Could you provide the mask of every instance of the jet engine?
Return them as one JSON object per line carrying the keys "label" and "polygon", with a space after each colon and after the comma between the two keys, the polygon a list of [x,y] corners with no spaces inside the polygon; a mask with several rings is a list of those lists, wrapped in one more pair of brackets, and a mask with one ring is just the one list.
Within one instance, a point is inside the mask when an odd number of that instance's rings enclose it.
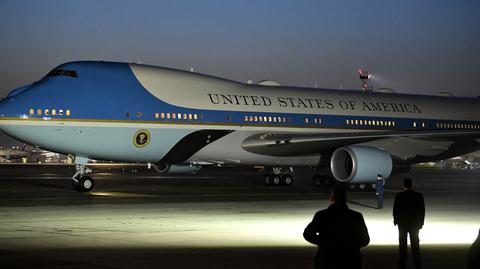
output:
{"label": "jet engine", "polygon": [[330,166],[333,176],[339,181],[353,183],[372,183],[376,181],[379,174],[386,178],[390,176],[392,169],[392,159],[389,153],[377,148],[362,146],[346,146],[338,149],[333,153]]}

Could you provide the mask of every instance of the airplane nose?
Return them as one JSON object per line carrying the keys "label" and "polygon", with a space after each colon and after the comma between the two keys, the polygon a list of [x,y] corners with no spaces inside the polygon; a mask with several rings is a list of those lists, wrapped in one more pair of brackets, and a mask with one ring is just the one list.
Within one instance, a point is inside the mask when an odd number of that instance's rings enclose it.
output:
{"label": "airplane nose", "polygon": [[33,84],[32,84],[11,90],[6,97],[1,99],[0,104],[0,119],[6,120],[5,119],[5,118],[14,117],[18,114],[18,106],[19,104],[17,100],[21,93],[22,93],[32,88]]}
{"label": "airplane nose", "polygon": [[1,118],[5,117],[6,112],[5,110],[5,106],[7,105],[5,105],[7,100],[6,98],[2,98],[0,101],[0,116]]}
{"label": "airplane nose", "polygon": [[13,115],[14,111],[18,108],[15,102],[15,95],[21,90],[23,90],[27,87],[23,87],[21,88],[15,89],[11,91],[8,95],[0,100],[0,130],[5,131],[9,124],[8,125],[8,121]]}
{"label": "airplane nose", "polygon": [[5,103],[6,100],[4,99],[3,98],[0,102],[0,130],[4,131],[4,127],[6,127],[6,123],[5,118],[6,118]]}

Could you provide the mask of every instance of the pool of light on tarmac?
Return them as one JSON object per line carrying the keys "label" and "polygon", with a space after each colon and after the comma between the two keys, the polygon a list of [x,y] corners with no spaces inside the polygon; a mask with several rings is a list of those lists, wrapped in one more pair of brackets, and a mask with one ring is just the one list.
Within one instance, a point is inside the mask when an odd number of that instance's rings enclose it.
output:
{"label": "pool of light on tarmac", "polygon": [[[299,201],[271,202],[256,202],[183,203],[167,203],[132,205],[85,205],[24,208],[19,207],[13,208],[5,207],[0,209],[0,245],[7,247],[37,247],[41,248],[54,247],[105,247],[109,248],[134,247],[267,247],[311,246],[303,238],[302,234],[305,227],[311,220],[316,208],[310,203]],[[428,212],[425,225],[420,234],[421,244],[471,244],[477,236],[480,220],[480,215],[476,213],[465,216],[466,212],[450,211],[439,207]],[[391,209],[379,210],[368,208],[353,207],[363,213],[371,239],[371,245],[395,245],[398,241],[398,232],[392,222]]]}
{"label": "pool of light on tarmac", "polygon": [[152,195],[142,194],[138,194],[122,192],[107,192],[91,191],[93,192],[85,193],[87,195],[95,196],[114,197],[120,197],[118,198],[125,197],[125,198],[132,197],[153,197]]}

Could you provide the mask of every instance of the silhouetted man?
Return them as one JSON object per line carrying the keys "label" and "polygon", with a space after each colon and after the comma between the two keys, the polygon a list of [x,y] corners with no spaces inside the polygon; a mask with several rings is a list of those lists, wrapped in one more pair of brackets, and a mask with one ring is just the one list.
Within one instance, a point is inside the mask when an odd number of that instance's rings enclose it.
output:
{"label": "silhouetted man", "polygon": [[333,268],[344,269],[357,269],[362,267],[360,248],[368,245],[370,238],[362,214],[349,209],[346,203],[347,199],[345,189],[337,186],[332,192],[330,196],[332,203],[327,209],[319,211],[316,213],[311,223],[305,228],[304,237],[310,243],[318,245],[318,251],[315,260],[315,264],[316,268],[327,269]]}
{"label": "silhouetted man", "polygon": [[377,203],[377,209],[381,209],[383,208],[384,198],[384,187],[385,181],[382,175],[378,174],[380,175],[377,175],[376,187]]}
{"label": "silhouetted man", "polygon": [[421,263],[419,243],[419,230],[424,226],[425,208],[423,195],[417,192],[412,189],[412,181],[409,177],[404,180],[404,191],[397,194],[394,203],[393,212],[394,224],[398,225],[399,233],[399,253],[398,268],[405,268],[407,253],[407,235],[409,233],[412,255],[415,266],[417,269],[421,268]]}
{"label": "silhouetted man", "polygon": [[475,241],[472,245],[469,250],[468,257],[468,269],[480,269],[480,231],[479,229],[479,234],[476,239]]}

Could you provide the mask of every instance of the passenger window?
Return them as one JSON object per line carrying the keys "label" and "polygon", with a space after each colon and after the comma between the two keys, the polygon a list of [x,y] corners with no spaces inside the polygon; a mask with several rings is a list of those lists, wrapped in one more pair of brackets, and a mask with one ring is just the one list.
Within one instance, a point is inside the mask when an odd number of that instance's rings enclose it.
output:
{"label": "passenger window", "polygon": [[71,115],[71,111],[67,109],[66,112],[66,116],[70,116]]}
{"label": "passenger window", "polygon": [[49,115],[49,109],[45,109],[44,111],[45,115]]}
{"label": "passenger window", "polygon": [[32,115],[36,114],[35,113],[34,109],[32,108],[29,109],[29,114]]}
{"label": "passenger window", "polygon": [[62,109],[59,110],[59,115],[62,116],[64,115],[64,110]]}
{"label": "passenger window", "polygon": [[37,111],[37,115],[40,115],[38,116],[42,115],[42,109],[38,109]]}
{"label": "passenger window", "polygon": [[56,109],[52,109],[52,115],[55,116],[56,114]]}

